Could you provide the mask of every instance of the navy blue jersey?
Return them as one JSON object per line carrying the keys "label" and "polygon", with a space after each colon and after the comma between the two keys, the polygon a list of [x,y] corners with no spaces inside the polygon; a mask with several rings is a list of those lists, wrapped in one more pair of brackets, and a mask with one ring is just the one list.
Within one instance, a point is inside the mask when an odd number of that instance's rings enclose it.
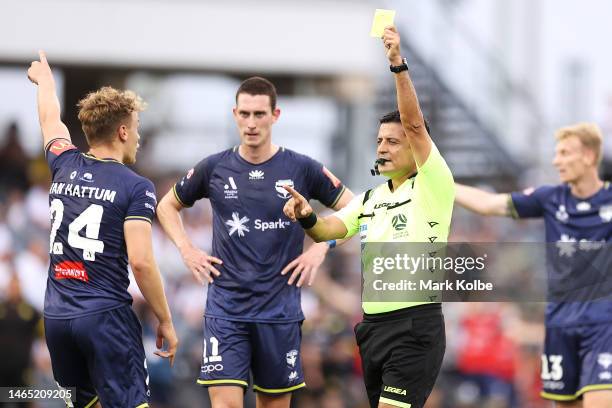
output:
{"label": "navy blue jersey", "polygon": [[59,138],[49,143],[46,149],[46,158],[52,173],[52,181],[49,193],[51,217],[50,252],[50,265],[45,300],[44,315],[48,318],[71,318],[112,309],[133,302],[127,290],[129,284],[128,271],[128,260],[123,228],[125,220],[133,219],[151,222],[155,213],[156,200],[154,187],[150,180],[140,176],[114,159],[101,159],[82,153],[67,140]]}
{"label": "navy blue jersey", "polygon": [[281,186],[286,185],[292,186],[308,200],[313,198],[332,208],[343,194],[344,186],[331,173],[315,160],[287,149],[282,148],[266,162],[255,165],[245,161],[235,147],[204,159],[186,174],[174,187],[175,196],[181,204],[188,207],[201,198],[209,198],[213,211],[213,232],[212,255],[221,259],[224,264],[215,266],[221,273],[209,287],[205,315],[233,320],[267,322],[303,320],[300,302],[300,290],[296,286],[287,284],[288,277],[280,275],[281,270],[302,252],[304,233],[299,224],[291,222],[281,211],[290,194]]}
{"label": "navy blue jersey", "polygon": [[[571,280],[580,283],[587,271],[580,267],[581,258],[573,254],[579,254],[583,259],[591,257],[609,256],[606,252],[612,240],[612,187],[607,181],[603,188],[588,199],[580,199],[572,196],[569,185],[543,186],[530,193],[522,193],[516,192],[511,194],[516,216],[521,218],[544,217],[546,241],[557,244],[550,249],[556,252],[552,257],[554,268],[561,269],[565,263],[572,270],[556,282]],[[612,321],[612,301],[596,301],[548,302],[546,322],[549,327],[570,326],[578,324],[600,323]],[[549,271],[549,278],[565,272],[560,270]],[[551,285],[556,284],[549,281],[549,294]]]}

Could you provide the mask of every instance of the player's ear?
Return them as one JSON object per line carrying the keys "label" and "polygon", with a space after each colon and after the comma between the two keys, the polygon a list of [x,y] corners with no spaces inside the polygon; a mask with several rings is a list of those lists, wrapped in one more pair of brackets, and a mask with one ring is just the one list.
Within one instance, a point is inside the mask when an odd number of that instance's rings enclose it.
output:
{"label": "player's ear", "polygon": [[117,131],[119,138],[122,142],[126,142],[128,139],[128,131],[127,126],[126,124],[122,124],[118,127]]}
{"label": "player's ear", "polygon": [[274,122],[276,122],[278,119],[281,113],[281,110],[279,108],[275,108],[272,112],[272,114]]}

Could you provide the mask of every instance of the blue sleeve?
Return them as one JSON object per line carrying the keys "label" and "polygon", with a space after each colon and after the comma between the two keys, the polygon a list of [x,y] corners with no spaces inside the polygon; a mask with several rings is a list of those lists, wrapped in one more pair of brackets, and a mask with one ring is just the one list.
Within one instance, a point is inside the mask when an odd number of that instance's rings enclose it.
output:
{"label": "blue sleeve", "polygon": [[544,213],[544,208],[546,200],[554,189],[552,186],[543,186],[531,191],[528,189],[522,192],[515,192],[511,193],[511,213],[514,218],[531,218],[542,217]]}
{"label": "blue sleeve", "polygon": [[[68,139],[58,138],[50,141],[45,148],[45,157],[53,175],[56,170],[60,167],[63,160],[60,160],[60,156],[64,159],[75,154],[79,153],[78,149]],[[70,152],[67,154],[63,153]]]}
{"label": "blue sleeve", "polygon": [[133,186],[129,204],[125,219],[126,220],[134,219],[139,220],[144,220],[152,223],[155,216],[157,202],[155,188],[152,182],[148,179],[142,178]]}
{"label": "blue sleeve", "polygon": [[337,177],[332,174],[329,170],[320,163],[310,158],[307,158],[307,169],[306,173],[307,177],[306,181],[310,197],[316,199],[326,206],[331,208],[334,207],[342,195],[345,189],[345,187]]}
{"label": "blue sleeve", "polygon": [[173,188],[175,196],[181,205],[185,207],[191,207],[199,199],[209,197],[209,186],[210,174],[212,171],[211,160],[210,157],[201,161],[194,167],[187,172],[185,176],[182,177],[180,181],[175,184]]}

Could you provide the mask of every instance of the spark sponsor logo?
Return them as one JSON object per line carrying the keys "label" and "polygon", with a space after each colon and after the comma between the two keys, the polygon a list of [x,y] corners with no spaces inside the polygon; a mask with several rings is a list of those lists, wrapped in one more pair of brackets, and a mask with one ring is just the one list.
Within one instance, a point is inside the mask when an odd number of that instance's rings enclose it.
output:
{"label": "spark sponsor logo", "polygon": [[288,379],[289,381],[293,381],[297,380],[298,376],[298,375],[297,371],[293,371],[288,375]]}
{"label": "spark sponsor logo", "polygon": [[249,217],[240,217],[239,212],[232,212],[232,220],[227,220],[225,223],[229,229],[229,236],[232,236],[235,232],[240,237],[244,237],[246,232],[250,231],[247,225],[249,221]]}
{"label": "spark sponsor logo", "polygon": [[54,265],[55,279],[73,279],[80,280],[84,282],[88,282],[89,280],[87,273],[84,267],[82,262],[64,261],[58,264]]}
{"label": "spark sponsor logo", "polygon": [[394,387],[389,386],[385,386],[384,389],[385,392],[388,392],[400,395],[407,395],[406,390]]}
{"label": "spark sponsor logo", "polygon": [[276,181],[275,186],[275,190],[277,191],[277,195],[278,197],[283,199],[287,199],[291,196],[289,192],[282,187],[287,186],[294,188],[294,184],[293,180],[289,179],[282,179],[284,180],[280,180]]}
{"label": "spark sponsor logo", "polygon": [[250,172],[249,173],[249,180],[264,180],[264,172],[261,170],[254,170]]}
{"label": "spark sponsor logo", "polygon": [[284,221],[280,218],[276,221],[270,221],[270,222],[259,220],[261,219],[256,219],[254,223],[255,229],[263,231],[270,230],[284,229],[292,224],[288,221]]}

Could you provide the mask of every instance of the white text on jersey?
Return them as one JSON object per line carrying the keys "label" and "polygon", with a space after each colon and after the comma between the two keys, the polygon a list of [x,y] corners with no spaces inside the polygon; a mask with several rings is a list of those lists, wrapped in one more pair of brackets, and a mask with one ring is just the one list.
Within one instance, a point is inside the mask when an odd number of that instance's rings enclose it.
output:
{"label": "white text on jersey", "polygon": [[98,200],[114,202],[116,195],[116,191],[98,188],[99,187],[82,186],[75,184],[58,183],[54,182],[50,186],[49,194],[55,194],[83,198],[94,198]]}

